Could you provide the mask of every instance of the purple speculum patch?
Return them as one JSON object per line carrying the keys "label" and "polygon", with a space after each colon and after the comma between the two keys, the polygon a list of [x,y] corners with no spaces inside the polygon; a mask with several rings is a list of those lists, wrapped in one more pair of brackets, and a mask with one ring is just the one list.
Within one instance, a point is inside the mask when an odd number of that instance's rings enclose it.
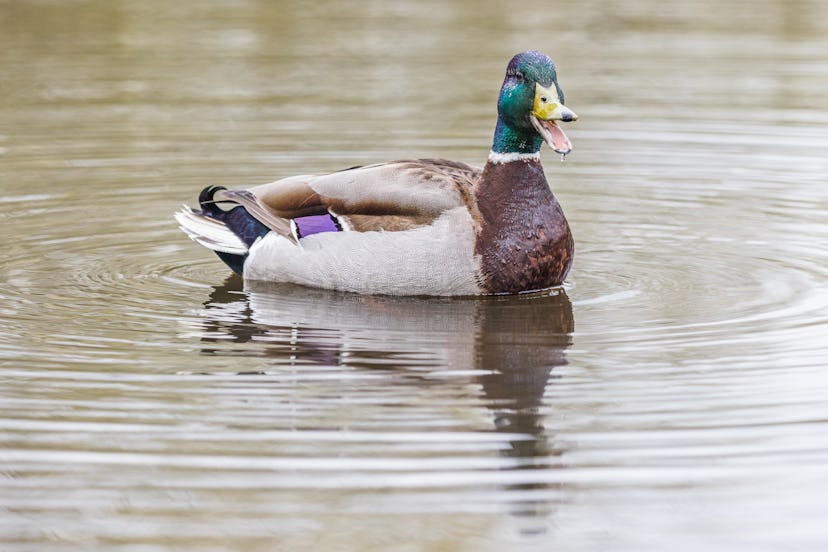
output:
{"label": "purple speculum patch", "polygon": [[329,214],[323,215],[315,215],[295,218],[294,221],[298,238],[303,238],[314,234],[326,232],[337,232],[342,230],[334,216]]}

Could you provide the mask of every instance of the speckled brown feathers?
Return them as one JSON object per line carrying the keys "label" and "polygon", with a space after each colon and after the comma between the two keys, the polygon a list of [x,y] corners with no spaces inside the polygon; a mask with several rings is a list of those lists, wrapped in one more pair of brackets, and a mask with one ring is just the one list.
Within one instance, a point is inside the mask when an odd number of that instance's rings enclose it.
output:
{"label": "speckled brown feathers", "polygon": [[464,163],[442,159],[408,159],[373,165],[354,167],[329,174],[296,176],[253,188],[250,192],[257,199],[258,207],[270,212],[272,216],[286,219],[329,212],[336,214],[350,231],[404,231],[428,225],[448,210],[459,206],[468,205],[471,190],[481,174],[481,170]]}
{"label": "speckled brown feathers", "polygon": [[542,289],[562,284],[572,263],[574,244],[570,229],[560,206],[550,190],[539,160],[519,160],[505,163],[487,163],[475,191],[475,197],[480,217],[480,225],[474,251],[481,257],[480,285],[484,293],[513,293]]}

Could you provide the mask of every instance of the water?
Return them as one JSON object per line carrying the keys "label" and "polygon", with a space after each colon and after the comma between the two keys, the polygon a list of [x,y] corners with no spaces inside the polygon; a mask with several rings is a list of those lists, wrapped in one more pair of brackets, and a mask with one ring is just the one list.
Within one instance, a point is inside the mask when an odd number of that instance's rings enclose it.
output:
{"label": "water", "polygon": [[[565,5],[477,3],[7,2],[0,4],[0,217],[5,238],[0,280],[0,538],[3,550],[502,550],[816,550],[828,545],[824,517],[828,484],[828,339],[828,154],[828,17],[821,2],[617,2],[596,0]],[[549,179],[569,218],[576,238],[576,264],[563,291],[516,298],[444,299],[362,297],[287,286],[245,285],[175,228],[171,213],[207,184],[250,185],[293,174],[410,156],[443,156],[481,165],[490,145],[497,88],[510,55],[532,47],[555,57],[568,103],[581,117],[566,129],[575,147],[563,164],[550,151],[543,154]]]}

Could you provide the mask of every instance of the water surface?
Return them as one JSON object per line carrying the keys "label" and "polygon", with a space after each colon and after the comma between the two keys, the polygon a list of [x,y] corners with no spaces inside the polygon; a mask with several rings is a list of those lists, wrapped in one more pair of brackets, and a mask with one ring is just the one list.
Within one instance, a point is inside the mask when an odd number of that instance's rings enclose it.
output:
{"label": "water surface", "polygon": [[[665,2],[479,3],[90,2],[7,2],[0,5],[0,210],[5,245],[0,268],[0,546],[5,550],[299,550],[643,550],[816,550],[828,544],[824,518],[828,485],[828,340],[828,98],[828,18],[820,2]],[[170,214],[207,184],[251,185],[290,175],[413,156],[442,156],[482,165],[490,146],[497,90],[510,55],[532,47],[557,60],[561,84],[580,121],[566,128],[575,148],[564,164],[550,151],[543,155],[548,178],[570,220],[576,240],[576,262],[564,289],[530,296],[476,299],[363,297],[291,286],[246,285],[177,230]]]}

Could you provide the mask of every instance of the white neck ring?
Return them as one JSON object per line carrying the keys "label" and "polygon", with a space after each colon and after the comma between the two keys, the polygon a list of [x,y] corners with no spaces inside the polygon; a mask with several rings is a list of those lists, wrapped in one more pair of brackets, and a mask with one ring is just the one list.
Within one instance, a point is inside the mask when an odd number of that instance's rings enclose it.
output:
{"label": "white neck ring", "polygon": [[540,161],[540,152],[530,153],[520,153],[516,152],[506,153],[502,153],[491,151],[488,157],[488,161],[492,163],[499,164],[520,161],[528,162],[531,161]]}

